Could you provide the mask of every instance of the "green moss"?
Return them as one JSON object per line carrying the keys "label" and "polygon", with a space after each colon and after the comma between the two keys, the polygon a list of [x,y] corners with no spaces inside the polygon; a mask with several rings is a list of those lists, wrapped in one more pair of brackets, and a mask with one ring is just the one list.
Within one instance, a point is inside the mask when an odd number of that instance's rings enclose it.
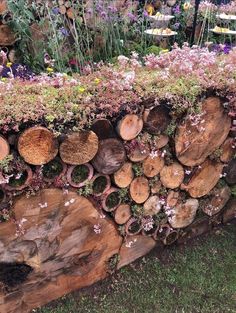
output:
{"label": "green moss", "polygon": [[109,194],[106,200],[106,206],[110,209],[114,208],[115,207],[119,204],[119,200],[120,201],[118,192],[111,192],[113,193]]}
{"label": "green moss", "polygon": [[103,192],[107,186],[107,180],[105,176],[100,176],[96,178],[93,183],[93,190],[94,194],[99,194]]}
{"label": "green moss", "polygon": [[63,166],[59,159],[55,159],[44,165],[42,172],[44,177],[48,179],[53,179],[60,174],[63,170]]}
{"label": "green moss", "polygon": [[89,173],[89,170],[87,166],[83,165],[79,165],[75,167],[72,172],[71,178],[74,183],[81,183],[85,181],[88,177]]}

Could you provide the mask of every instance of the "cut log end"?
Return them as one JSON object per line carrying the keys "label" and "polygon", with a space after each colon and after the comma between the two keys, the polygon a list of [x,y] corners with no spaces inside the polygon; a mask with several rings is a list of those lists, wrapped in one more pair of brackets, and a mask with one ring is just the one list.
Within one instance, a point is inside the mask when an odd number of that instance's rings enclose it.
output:
{"label": "cut log end", "polygon": [[9,154],[10,153],[10,149],[9,145],[7,141],[4,137],[0,136],[0,161],[1,161],[6,158]]}
{"label": "cut log end", "polygon": [[148,199],[150,191],[149,192],[149,187],[148,180],[144,177],[136,177],[132,182],[130,186],[130,193],[131,197],[135,202],[139,204],[143,203]]}
{"label": "cut log end", "polygon": [[114,173],[114,181],[117,186],[121,188],[125,188],[129,186],[132,181],[134,177],[134,175],[132,167],[132,163],[128,162],[126,162],[118,171]]}
{"label": "cut log end", "polygon": [[155,176],[160,173],[160,172],[164,166],[164,160],[162,157],[158,156],[152,157],[150,156],[144,160],[143,165],[143,171],[144,175],[150,178]]}
{"label": "cut log end", "polygon": [[114,218],[116,223],[120,225],[125,224],[130,218],[132,214],[131,212],[130,205],[126,204],[123,204],[119,205],[114,214]]}
{"label": "cut log end", "polygon": [[160,173],[160,179],[162,184],[167,188],[175,189],[176,188],[180,186],[184,179],[184,171],[183,166],[176,162],[168,166],[164,166]]}
{"label": "cut log end", "polygon": [[119,122],[117,126],[117,132],[122,139],[126,141],[132,140],[132,139],[136,138],[141,131],[142,131],[143,125],[143,120],[138,115],[132,114],[128,114],[120,121]]}

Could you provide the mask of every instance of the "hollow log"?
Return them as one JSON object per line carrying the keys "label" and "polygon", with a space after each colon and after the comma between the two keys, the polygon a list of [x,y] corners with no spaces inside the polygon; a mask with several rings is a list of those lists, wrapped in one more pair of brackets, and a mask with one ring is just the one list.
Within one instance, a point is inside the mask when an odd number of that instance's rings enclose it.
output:
{"label": "hollow log", "polygon": [[112,212],[116,210],[119,205],[120,205],[121,201],[119,194],[119,189],[117,188],[110,188],[106,193],[103,198],[102,201],[102,207],[105,211],[110,212]]}
{"label": "hollow log", "polygon": [[139,219],[135,217],[131,217],[128,221],[125,226],[125,231],[128,236],[132,236],[137,235],[141,232],[143,225],[142,226],[142,221]]}
{"label": "hollow log", "polygon": [[62,142],[59,149],[61,158],[64,162],[73,165],[78,165],[86,163],[92,160],[96,154],[98,150],[98,138],[96,134],[92,131],[81,131],[79,132],[75,132],[68,135],[66,139]]}
{"label": "hollow log", "polygon": [[46,128],[40,126],[36,126],[28,129],[23,132],[20,136],[18,140],[18,149],[19,153],[24,160],[28,163],[34,165],[41,165],[45,164],[54,159],[58,152],[58,142],[53,133]]}
{"label": "hollow log", "polygon": [[3,46],[10,46],[14,44],[16,40],[16,36],[15,35],[12,31],[8,25],[0,25],[0,45]]}
{"label": "hollow log", "polygon": [[164,166],[160,173],[160,180],[163,185],[168,188],[174,189],[180,186],[184,179],[184,170],[181,164],[174,162],[173,164],[166,166]]}
{"label": "hollow log", "polygon": [[153,156],[155,157],[150,156],[144,160],[143,165],[143,171],[144,175],[150,178],[154,177],[155,176],[160,173],[160,172],[164,166],[164,159],[160,156]]}
{"label": "hollow log", "polygon": [[126,237],[126,241],[122,244],[120,251],[120,259],[117,268],[119,269],[124,266],[147,254],[149,252],[154,248],[156,243],[155,240],[147,236],[138,235],[134,236]]}
{"label": "hollow log", "polygon": [[92,161],[92,163],[95,168],[99,173],[106,174],[112,174],[114,173],[121,168],[125,161],[126,157],[126,155],[124,147],[122,142],[117,139],[109,138],[111,139],[100,140],[99,145],[98,151],[95,157]]}
{"label": "hollow log", "polygon": [[211,195],[207,200],[205,204],[202,208],[203,212],[210,216],[214,215],[220,212],[228,201],[231,195],[231,193],[230,189],[227,185],[221,188],[216,188],[212,190]]}
{"label": "hollow log", "polygon": [[230,162],[233,158],[236,152],[236,144],[234,144],[234,138],[227,138],[226,140],[221,147],[222,153],[220,157],[220,160],[225,163],[226,163]]}
{"label": "hollow log", "polygon": [[129,186],[131,183],[134,177],[134,175],[132,167],[132,163],[128,162],[127,162],[123,164],[123,165],[118,171],[114,173],[114,181],[117,186],[121,188],[125,188]]}
{"label": "hollow log", "polygon": [[14,205],[14,211],[16,223],[10,221],[0,225],[0,267],[5,263],[12,264],[25,264],[33,268],[26,280],[9,288],[8,295],[2,296],[0,304],[0,312],[17,313],[27,313],[33,308],[40,306],[77,288],[87,286],[107,276],[109,259],[119,252],[122,240],[111,221],[100,217],[99,213],[90,201],[74,192],[63,193],[63,191],[58,189],[41,190],[36,196],[28,198],[24,195],[17,200]]}
{"label": "hollow log", "polygon": [[205,113],[202,117],[202,122],[196,126],[190,118],[186,118],[182,125],[178,126],[175,142],[176,155],[179,161],[183,164],[187,166],[193,166],[201,164],[206,158],[218,148],[222,145],[226,138],[229,133],[231,125],[231,119],[224,110],[223,106],[219,98],[215,97],[210,97],[205,100],[202,105],[202,111]]}
{"label": "hollow log", "polygon": [[231,198],[226,205],[223,215],[223,223],[225,224],[231,221],[236,218],[236,198],[234,197],[235,198]]}
{"label": "hollow log", "polygon": [[148,199],[150,191],[149,190],[149,185],[148,180],[144,177],[136,177],[132,182],[130,186],[130,195],[133,200],[137,203],[139,204],[143,203]]}
{"label": "hollow log", "polygon": [[105,139],[112,138],[116,137],[116,135],[113,127],[110,121],[106,119],[99,119],[94,121],[91,127],[91,129],[97,136],[99,140],[103,140]]}
{"label": "hollow log", "polygon": [[10,153],[10,149],[8,141],[2,136],[0,136],[0,161],[1,161],[6,158],[9,154]]}
{"label": "hollow log", "polygon": [[126,223],[130,218],[132,214],[131,212],[130,205],[126,204],[120,204],[114,213],[114,219],[116,223],[121,225]]}
{"label": "hollow log", "polygon": [[122,139],[126,141],[132,140],[132,139],[136,138],[141,131],[142,131],[143,125],[143,120],[138,115],[132,114],[127,114],[126,116],[121,119],[118,123],[117,128],[117,132]]}
{"label": "hollow log", "polygon": [[199,206],[199,203],[197,199],[188,199],[185,203],[181,202],[178,203],[172,210],[171,214],[168,218],[168,221],[173,228],[183,228],[191,224],[193,221],[196,215],[197,210]]}
{"label": "hollow log", "polygon": [[149,197],[146,201],[143,206],[144,215],[151,215],[151,216],[159,213],[161,209],[161,205],[159,200],[160,200],[158,196],[156,195]]}
{"label": "hollow log", "polygon": [[236,184],[236,159],[232,159],[234,160],[231,160],[224,171],[226,175],[225,178],[226,182],[230,185]]}
{"label": "hollow log", "polygon": [[207,159],[197,170],[190,179],[188,183],[187,184],[183,184],[181,185],[181,189],[183,189],[187,191],[191,196],[191,197],[198,198],[204,196],[210,192],[214,187],[220,179],[222,170],[224,165],[220,163]]}
{"label": "hollow log", "polygon": [[166,130],[171,120],[170,117],[168,108],[162,105],[155,107],[151,109],[146,109],[144,112],[143,116],[144,122],[144,126],[147,131],[152,134],[155,135],[162,133]]}

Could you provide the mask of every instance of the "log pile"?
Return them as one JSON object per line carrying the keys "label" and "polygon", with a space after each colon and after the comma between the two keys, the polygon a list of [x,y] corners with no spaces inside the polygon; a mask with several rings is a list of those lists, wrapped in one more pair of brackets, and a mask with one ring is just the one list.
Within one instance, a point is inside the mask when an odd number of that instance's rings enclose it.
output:
{"label": "log pile", "polygon": [[[200,117],[189,115],[182,116],[176,122],[176,129],[174,133],[167,131],[172,121],[171,110],[163,105],[144,107],[140,114],[122,114],[115,122],[106,119],[96,120],[86,130],[69,131],[57,137],[48,129],[38,124],[13,135],[0,136],[1,195],[0,252],[0,283],[1,291],[0,312],[17,313],[29,312],[32,308],[42,305],[75,289],[87,286],[105,277],[108,273],[129,263],[149,252],[158,242],[164,245],[184,242],[205,232],[222,223],[227,223],[236,217],[236,203],[230,192],[236,183],[236,141],[231,130],[232,118],[224,108],[222,100],[217,97],[210,97],[202,101],[202,109]],[[10,216],[8,221],[3,220]]]}

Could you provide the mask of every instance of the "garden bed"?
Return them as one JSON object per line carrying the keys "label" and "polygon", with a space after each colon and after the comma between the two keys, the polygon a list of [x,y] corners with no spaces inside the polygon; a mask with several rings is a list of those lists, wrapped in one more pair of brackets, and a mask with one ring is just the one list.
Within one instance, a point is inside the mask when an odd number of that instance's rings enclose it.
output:
{"label": "garden bed", "polygon": [[[95,71],[86,76],[55,74],[37,76],[28,81],[9,79],[0,82],[0,99],[3,104],[0,109],[1,150],[0,159],[2,190],[0,236],[0,261],[7,269],[0,274],[2,288],[0,310],[7,312],[27,312],[75,289],[90,285],[147,253],[158,244],[169,245],[175,242],[182,242],[206,232],[216,226],[234,219],[236,214],[235,190],[236,180],[235,104],[236,96],[235,75],[236,51],[232,50],[228,55],[219,56],[204,49],[186,47],[158,56],[150,55],[141,60],[135,53],[130,59],[120,56],[116,65],[106,66],[102,65]],[[8,268],[28,269],[19,278],[19,282],[7,283]]]}

